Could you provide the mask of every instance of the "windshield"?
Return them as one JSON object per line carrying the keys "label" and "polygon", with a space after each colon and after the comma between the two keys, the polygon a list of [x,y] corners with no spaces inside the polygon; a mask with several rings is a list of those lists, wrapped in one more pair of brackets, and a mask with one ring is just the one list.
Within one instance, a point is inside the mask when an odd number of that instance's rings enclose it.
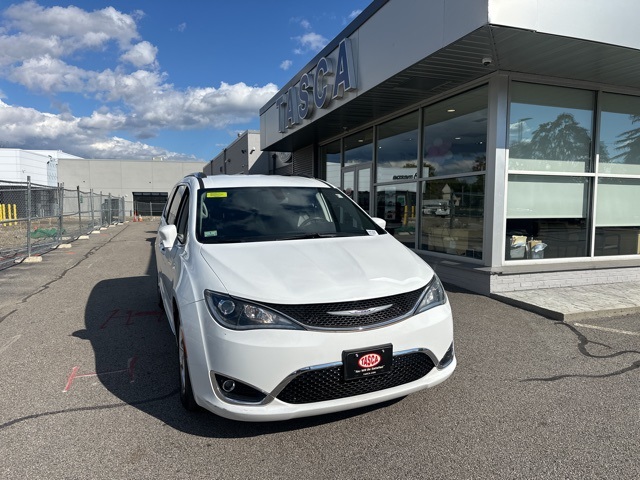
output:
{"label": "windshield", "polygon": [[358,236],[379,235],[387,233],[372,221],[365,213],[339,190],[329,188],[289,187],[242,187],[244,188],[206,189],[199,192],[197,221],[196,226],[198,240],[203,243],[229,243],[254,241],[294,240],[298,239],[343,236]]}

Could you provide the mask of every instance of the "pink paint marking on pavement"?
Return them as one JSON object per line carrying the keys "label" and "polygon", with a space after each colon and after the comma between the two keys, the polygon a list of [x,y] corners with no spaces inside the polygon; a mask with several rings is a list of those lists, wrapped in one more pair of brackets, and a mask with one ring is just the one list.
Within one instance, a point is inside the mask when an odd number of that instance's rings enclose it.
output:
{"label": "pink paint marking on pavement", "polygon": [[130,383],[134,383],[135,379],[135,366],[137,362],[137,354],[128,359],[127,368],[118,370],[102,372],[79,374],[78,373],[80,366],[74,366],[71,373],[68,378],[66,385],[62,393],[66,393],[70,390],[73,383],[77,378],[90,377],[100,377],[106,375],[121,373],[125,373],[129,376]]}
{"label": "pink paint marking on pavement", "polygon": [[76,376],[79,369],[79,367],[78,366],[74,366],[70,375],[68,378],[67,383],[63,391],[63,393],[64,393],[68,392]]}

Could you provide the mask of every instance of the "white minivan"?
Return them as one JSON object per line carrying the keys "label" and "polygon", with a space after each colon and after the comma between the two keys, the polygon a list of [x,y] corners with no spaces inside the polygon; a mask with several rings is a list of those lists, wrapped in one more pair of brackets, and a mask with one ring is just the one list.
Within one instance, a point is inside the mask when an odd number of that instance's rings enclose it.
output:
{"label": "white minivan", "polygon": [[455,370],[452,314],[447,296],[437,276],[427,264],[385,231],[385,220],[370,217],[342,191],[321,180],[298,177],[264,176],[208,176],[196,174],[183,178],[171,192],[160,222],[155,248],[160,299],[178,343],[182,403],[188,410],[202,407],[226,418],[249,421],[270,421],[322,414],[365,406],[401,397],[445,381]]}

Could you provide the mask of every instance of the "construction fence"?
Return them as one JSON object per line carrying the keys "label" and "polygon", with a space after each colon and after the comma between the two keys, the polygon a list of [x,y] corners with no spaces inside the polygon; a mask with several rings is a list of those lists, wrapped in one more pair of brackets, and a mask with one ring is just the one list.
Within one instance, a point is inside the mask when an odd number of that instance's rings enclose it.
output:
{"label": "construction fence", "polygon": [[0,180],[0,269],[5,268],[26,258],[44,253],[63,243],[72,241],[101,227],[125,222],[125,210],[124,197],[117,197],[106,194],[80,191],[79,187],[72,190],[64,188],[63,183],[56,186],[46,186],[33,184],[27,176],[27,182],[12,182]]}
{"label": "construction fence", "polygon": [[125,204],[125,212],[130,218],[138,217],[142,217],[143,220],[158,220],[162,213],[166,202],[156,202],[134,201],[127,201]]}

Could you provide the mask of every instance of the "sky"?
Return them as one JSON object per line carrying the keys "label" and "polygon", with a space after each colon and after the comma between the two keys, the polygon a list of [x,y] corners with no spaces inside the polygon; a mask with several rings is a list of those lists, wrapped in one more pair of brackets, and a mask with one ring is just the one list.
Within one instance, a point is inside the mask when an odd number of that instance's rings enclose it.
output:
{"label": "sky", "polygon": [[22,1],[0,0],[0,148],[41,149],[59,150],[86,158],[118,158],[145,159],[163,157],[168,160],[210,160],[245,130],[259,130],[259,110],[331,40],[373,0],[326,0],[308,3],[297,0],[132,0]]}

